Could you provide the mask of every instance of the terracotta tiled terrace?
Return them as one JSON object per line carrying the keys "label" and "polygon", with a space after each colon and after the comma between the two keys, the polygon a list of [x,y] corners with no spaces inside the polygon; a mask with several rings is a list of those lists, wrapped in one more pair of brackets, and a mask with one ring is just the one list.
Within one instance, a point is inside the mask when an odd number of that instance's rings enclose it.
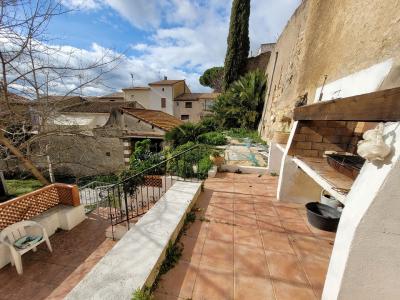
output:
{"label": "terracotta tiled terrace", "polygon": [[56,233],[50,238],[53,248],[53,253],[49,253],[45,245],[41,244],[36,253],[30,252],[26,253],[22,258],[24,272],[22,276],[19,276],[14,268],[10,264],[0,270],[0,300],[17,300],[28,299],[32,300],[51,299],[63,299],[68,293],[116,243],[111,240],[105,238],[105,229],[110,225],[108,221],[94,214],[89,214],[86,220],[70,231],[61,231]]}
{"label": "terracotta tiled terrace", "polygon": [[255,299],[299,300],[320,299],[335,235],[317,230],[307,223],[304,205],[277,202],[275,197],[277,185],[277,177],[226,173],[221,173],[215,178],[206,180],[204,190],[197,202],[196,206],[201,209],[197,214],[197,219],[181,239],[184,246],[183,254],[178,264],[161,278],[155,293],[156,299]]}

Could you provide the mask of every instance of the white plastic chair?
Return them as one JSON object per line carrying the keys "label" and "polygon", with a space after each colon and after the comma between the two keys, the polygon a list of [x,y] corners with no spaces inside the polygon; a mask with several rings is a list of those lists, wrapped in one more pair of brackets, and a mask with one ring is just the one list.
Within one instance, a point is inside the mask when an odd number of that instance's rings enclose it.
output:
{"label": "white plastic chair", "polygon": [[[10,260],[12,265],[15,266],[19,275],[23,275],[22,261],[21,256],[31,250],[36,253],[37,249],[37,246],[45,241],[50,252],[52,252],[52,248],[46,229],[40,224],[36,222],[32,221],[22,221],[11,225],[7,227],[0,232],[0,242],[8,247],[10,251]],[[23,237],[28,235],[25,229],[28,227],[39,227],[42,232],[42,239],[33,245],[23,249],[20,249],[14,246],[14,242]]]}

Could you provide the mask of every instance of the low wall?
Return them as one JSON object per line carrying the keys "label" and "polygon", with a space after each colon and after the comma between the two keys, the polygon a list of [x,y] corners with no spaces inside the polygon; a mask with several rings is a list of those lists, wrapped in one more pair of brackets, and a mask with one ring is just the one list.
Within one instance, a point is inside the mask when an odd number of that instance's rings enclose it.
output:
{"label": "low wall", "polygon": [[152,285],[159,271],[160,266],[164,259],[166,250],[170,241],[174,242],[183,224],[187,213],[194,204],[201,191],[201,182],[196,183],[190,182],[176,182],[162,197],[123,237],[99,262],[71,292],[64,298],[69,300],[82,299],[116,299],[131,299],[135,290]]}
{"label": "low wall", "polygon": [[79,192],[77,186],[57,183],[47,186],[35,191],[15,198],[0,204],[0,230],[1,230],[10,225],[25,220],[29,220],[54,207],[60,204],[68,206],[79,206],[80,204]]}

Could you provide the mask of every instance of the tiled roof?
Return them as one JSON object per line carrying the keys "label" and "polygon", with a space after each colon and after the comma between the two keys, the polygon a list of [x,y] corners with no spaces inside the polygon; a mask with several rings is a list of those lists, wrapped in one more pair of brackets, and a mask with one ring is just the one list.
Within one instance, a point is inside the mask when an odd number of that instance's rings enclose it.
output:
{"label": "tiled roof", "polygon": [[64,96],[51,95],[40,98],[39,101],[34,101],[33,105],[37,105],[41,103],[52,105],[56,108],[59,109],[63,109],[67,107],[77,105],[86,101],[86,99],[80,96]]}
{"label": "tiled roof", "polygon": [[174,101],[196,101],[200,99],[215,99],[221,94],[217,93],[186,93],[182,95],[175,98]]}
{"label": "tiled roof", "polygon": [[104,99],[113,98],[124,98],[124,93],[122,92],[116,92],[114,93],[102,96],[100,98]]}
{"label": "tiled roof", "polygon": [[124,101],[86,101],[86,102],[76,105],[68,107],[62,110],[63,113],[110,113],[112,109],[116,108],[117,109],[128,104]]}
{"label": "tiled roof", "polygon": [[160,80],[162,81],[158,81],[150,83],[148,84],[150,85],[173,85],[179,82],[185,81],[183,80]]}
{"label": "tiled roof", "polygon": [[132,87],[128,88],[124,88],[123,91],[128,90],[150,90],[150,87]]}
{"label": "tiled roof", "polygon": [[173,116],[168,114],[161,111],[154,110],[140,109],[125,107],[121,109],[126,113],[127,113],[143,121],[151,124],[157,127],[166,131],[170,131],[173,128],[184,123]]}

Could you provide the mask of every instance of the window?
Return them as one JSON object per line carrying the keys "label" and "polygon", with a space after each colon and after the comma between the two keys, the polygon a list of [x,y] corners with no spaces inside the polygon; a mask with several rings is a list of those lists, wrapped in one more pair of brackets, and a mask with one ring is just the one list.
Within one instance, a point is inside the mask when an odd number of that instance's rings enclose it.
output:
{"label": "window", "polygon": [[161,98],[161,108],[166,108],[166,98]]}
{"label": "window", "polygon": [[192,108],[192,102],[185,102],[185,108]]}
{"label": "window", "polygon": [[181,115],[181,120],[189,120],[189,115]]}

